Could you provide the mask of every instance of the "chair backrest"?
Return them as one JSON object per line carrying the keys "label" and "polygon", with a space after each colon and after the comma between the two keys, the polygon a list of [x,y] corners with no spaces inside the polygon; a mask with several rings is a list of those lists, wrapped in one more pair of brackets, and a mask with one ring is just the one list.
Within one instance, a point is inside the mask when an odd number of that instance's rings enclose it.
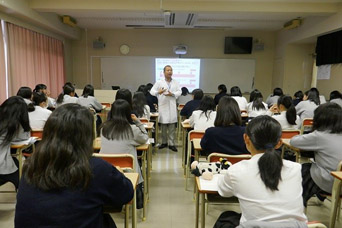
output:
{"label": "chair backrest", "polygon": [[293,136],[298,135],[302,132],[299,130],[284,130],[283,129],[281,138],[286,139],[291,139]]}
{"label": "chair backrest", "polygon": [[139,118],[139,120],[143,123],[148,123],[150,121],[148,119],[144,118]]}
{"label": "chair backrest", "polygon": [[106,108],[111,108],[111,103],[107,103],[105,102],[100,104],[104,105],[102,106],[106,106]]}
{"label": "chair backrest", "polygon": [[208,157],[208,161],[211,162],[215,162],[219,161],[220,158],[225,158],[230,162],[233,164],[234,164],[240,161],[244,160],[248,160],[252,157],[251,156],[250,154],[232,155],[225,154],[221,153],[211,153]]}
{"label": "chair backrest", "polygon": [[32,129],[31,132],[31,137],[39,137],[37,138],[42,139],[43,135],[43,130],[41,129]]}
{"label": "chair backrest", "polygon": [[121,168],[129,168],[133,170],[135,170],[134,162],[134,158],[133,155],[129,154],[104,154],[94,153],[93,156],[95,157],[99,157],[108,162],[114,166],[118,166]]}
{"label": "chair backrest", "polygon": [[301,126],[301,134],[303,134],[305,129],[305,128],[309,128],[313,126],[313,118],[307,118],[303,120]]}
{"label": "chair backrest", "polygon": [[202,131],[192,130],[188,133],[188,140],[192,141],[194,138],[200,138],[200,140],[203,136],[205,132],[206,131]]}
{"label": "chair backrest", "polygon": [[337,168],[337,171],[342,171],[342,161],[340,161]]}
{"label": "chair backrest", "polygon": [[186,105],[184,104],[179,104],[178,107],[179,111],[180,110]]}

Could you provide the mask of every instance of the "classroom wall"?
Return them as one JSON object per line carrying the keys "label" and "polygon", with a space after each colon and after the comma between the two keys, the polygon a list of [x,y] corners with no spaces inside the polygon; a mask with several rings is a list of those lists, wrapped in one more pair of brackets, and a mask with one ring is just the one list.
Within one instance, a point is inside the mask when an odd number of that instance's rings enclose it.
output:
{"label": "classroom wall", "polygon": [[[91,83],[97,88],[101,88],[101,77],[100,56],[120,56],[119,48],[121,44],[126,44],[130,46],[130,51],[129,56],[148,56],[171,57],[177,57],[173,52],[173,45],[183,44],[188,46],[188,54],[184,57],[191,58],[235,58],[239,59],[248,58],[256,59],[255,87],[261,90],[265,95],[270,93],[273,68],[275,41],[276,36],[275,32],[251,31],[235,31],[213,30],[196,30],[174,29],[165,29],[161,30],[157,29],[118,29],[116,30],[93,30],[83,31],[81,35],[81,40],[76,41],[72,41],[73,65],[73,75],[74,83],[76,83],[77,87],[81,88],[87,83]],[[262,51],[256,51],[249,55],[224,55],[224,36],[252,36],[265,44],[265,49]],[[92,43],[99,35],[103,38],[106,45],[105,49],[100,50],[92,48]],[[219,85],[220,81],[212,82]],[[229,88],[234,85],[227,85]],[[91,70],[92,72],[92,80],[91,77]]]}
{"label": "classroom wall", "polygon": [[317,80],[317,87],[322,95],[325,95],[325,97],[328,101],[330,94],[330,92],[336,90],[342,92],[342,64],[333,64],[331,68],[331,72],[330,79],[328,80]]}

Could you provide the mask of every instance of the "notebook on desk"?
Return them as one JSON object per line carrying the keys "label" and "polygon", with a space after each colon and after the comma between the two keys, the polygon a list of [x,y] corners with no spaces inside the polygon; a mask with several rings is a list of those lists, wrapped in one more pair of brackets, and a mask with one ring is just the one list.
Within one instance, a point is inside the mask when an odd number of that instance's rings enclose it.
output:
{"label": "notebook on desk", "polygon": [[211,180],[207,180],[203,179],[202,175],[199,179],[200,179],[200,182],[201,190],[210,191],[218,191],[218,180],[219,176],[223,176],[223,174],[215,174],[214,176],[213,174],[213,179]]}

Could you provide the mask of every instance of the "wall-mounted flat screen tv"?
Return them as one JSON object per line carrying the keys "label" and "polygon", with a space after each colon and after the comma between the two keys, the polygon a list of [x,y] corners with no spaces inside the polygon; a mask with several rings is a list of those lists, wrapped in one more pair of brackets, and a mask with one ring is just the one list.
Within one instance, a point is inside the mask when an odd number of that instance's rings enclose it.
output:
{"label": "wall-mounted flat screen tv", "polygon": [[225,37],[225,45],[224,54],[251,54],[252,51],[253,37]]}

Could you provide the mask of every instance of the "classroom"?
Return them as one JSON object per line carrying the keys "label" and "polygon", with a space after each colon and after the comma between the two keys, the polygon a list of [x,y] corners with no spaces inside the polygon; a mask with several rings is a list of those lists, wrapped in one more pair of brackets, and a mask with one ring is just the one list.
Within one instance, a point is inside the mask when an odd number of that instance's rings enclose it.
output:
{"label": "classroom", "polygon": [[[65,82],[71,82],[80,96],[85,85],[92,84],[95,90],[95,97],[103,91],[108,91],[105,99],[97,99],[102,103],[114,103],[116,93],[110,88],[115,85],[129,90],[134,94],[139,85],[156,84],[154,58],[162,58],[201,59],[201,69],[199,86],[205,94],[213,97],[218,93],[217,85],[226,84],[228,91],[234,86],[240,86],[243,96],[249,101],[251,93],[256,88],[263,94],[263,102],[278,86],[287,95],[292,96],[298,91],[308,91],[313,87],[319,89],[319,94],[329,101],[330,93],[335,90],[342,92],[342,63],[328,65],[329,71],[324,78],[320,75],[322,68],[316,66],[316,46],[318,37],[342,31],[342,0],[336,0],[174,0],[118,0],[114,1],[102,0],[58,0],[1,0],[0,5],[1,33],[0,44],[0,103],[4,102],[8,97],[15,96],[20,87],[25,86],[34,89],[37,84],[46,84],[51,93],[49,97],[56,98],[61,92]],[[205,215],[198,214],[195,190],[196,180],[192,177],[186,178],[184,151],[188,151],[187,130],[183,129],[181,122],[184,118],[177,116],[178,125],[175,130],[175,142],[178,152],[174,153],[171,149],[151,147],[147,171],[150,176],[147,177],[148,198],[144,210],[138,209],[136,213],[137,227],[191,227],[195,226],[212,227],[221,213],[228,210],[241,212],[239,204],[210,204]],[[40,57],[39,64],[47,64],[40,71],[33,68],[37,60],[20,51],[20,45],[24,44],[21,36],[31,30],[40,37],[48,37],[57,47],[53,59],[55,63],[51,64],[43,53]],[[13,190],[13,186],[7,184],[0,187],[0,227],[14,227],[14,223],[16,195],[4,191]],[[313,206],[309,206],[306,213],[308,221],[317,221],[329,227],[332,202],[326,200],[321,205],[311,199]],[[252,49],[250,54],[225,54],[225,41],[226,37],[252,37]],[[118,227],[123,227],[125,222],[124,212],[110,214]],[[162,137],[158,123],[154,122],[155,140],[160,139],[156,143],[161,143]],[[236,72],[216,67],[219,61],[228,68],[235,65],[240,68]],[[17,56],[5,57],[12,47],[18,48]],[[240,75],[244,74],[244,70],[253,72],[247,83]],[[176,54],[175,49],[185,46],[186,50],[185,54]],[[342,227],[342,221],[337,217],[335,227]],[[205,225],[198,220],[205,217]],[[129,220],[134,220],[131,214]]]}

